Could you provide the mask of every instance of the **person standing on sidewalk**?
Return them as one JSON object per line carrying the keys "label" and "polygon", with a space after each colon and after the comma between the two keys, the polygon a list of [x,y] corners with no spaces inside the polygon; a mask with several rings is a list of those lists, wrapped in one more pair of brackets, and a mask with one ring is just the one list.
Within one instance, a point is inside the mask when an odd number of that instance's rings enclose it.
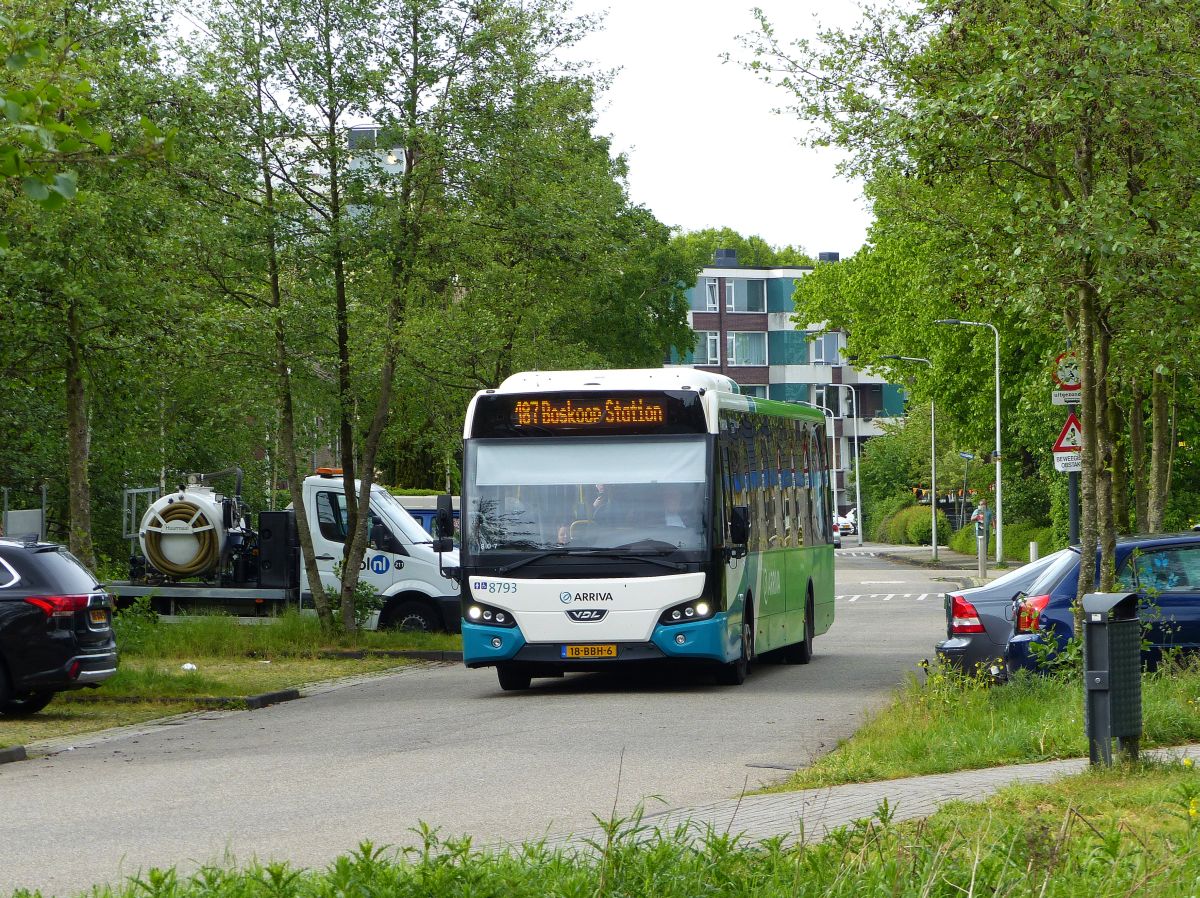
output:
{"label": "person standing on sidewalk", "polygon": [[982,535],[988,537],[994,525],[992,510],[988,507],[986,499],[981,499],[978,505],[975,509],[970,519],[977,524],[977,536],[982,529]]}

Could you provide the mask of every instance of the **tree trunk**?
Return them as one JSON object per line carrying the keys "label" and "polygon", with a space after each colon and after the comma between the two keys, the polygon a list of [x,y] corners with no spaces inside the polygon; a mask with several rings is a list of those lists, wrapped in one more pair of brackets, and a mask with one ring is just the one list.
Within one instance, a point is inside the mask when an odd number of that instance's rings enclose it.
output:
{"label": "tree trunk", "polygon": [[[1080,567],[1076,593],[1080,596],[1094,591],[1096,571],[1096,551],[1099,535],[1097,508],[1097,483],[1098,453],[1097,430],[1095,423],[1096,400],[1095,319],[1095,302],[1088,278],[1082,278],[1076,291],[1079,304],[1078,335],[1081,380],[1080,393],[1080,407],[1082,430],[1082,469],[1080,477],[1080,498],[1081,510],[1080,533]],[[1082,608],[1076,603],[1074,613],[1075,633],[1082,633]]]}
{"label": "tree trunk", "polygon": [[[264,187],[264,211],[267,217],[267,241],[270,306],[274,323],[276,384],[280,415],[280,439],[284,470],[293,506],[303,562],[310,590],[313,595],[315,609],[322,628],[327,632],[333,629],[332,612],[316,562],[313,542],[303,495],[303,478],[299,472],[295,443],[295,416],[279,270],[274,183],[264,129],[263,82],[261,72],[256,71],[256,106],[259,141],[259,158]],[[260,24],[259,43],[263,44],[264,40]],[[276,489],[273,481],[269,489]]]}
{"label": "tree trunk", "polygon": [[67,320],[65,376],[68,455],[69,546],[72,553],[90,569],[94,570],[96,562],[91,530],[89,469],[90,441],[86,388],[83,377],[82,329],[75,301],[67,298]]}
{"label": "tree trunk", "polygon": [[1170,458],[1170,431],[1167,407],[1167,386],[1165,376],[1156,371],[1153,376],[1151,396],[1151,411],[1152,423],[1150,477],[1147,516],[1147,530],[1151,533],[1162,532],[1165,514],[1169,480],[1168,473]]}
{"label": "tree trunk", "polygon": [[1113,515],[1116,532],[1123,535],[1132,533],[1130,515],[1130,482],[1128,466],[1128,442],[1125,431],[1126,414],[1122,405],[1115,400],[1110,391],[1108,399],[1109,417],[1109,434],[1113,444],[1113,461],[1112,465],[1113,487]]}
{"label": "tree trunk", "polygon": [[[1115,550],[1116,534],[1113,511],[1113,434],[1110,429],[1109,386],[1110,333],[1101,313],[1097,312],[1096,343],[1095,416],[1096,447],[1098,454],[1096,476],[1096,503],[1101,553],[1100,590],[1105,592],[1113,590],[1115,583]],[[1096,296],[1091,299],[1096,304]]]}
{"label": "tree trunk", "polygon": [[1148,532],[1148,479],[1149,471],[1147,461],[1145,425],[1145,394],[1140,380],[1135,380],[1132,384],[1132,396],[1130,410],[1130,439],[1131,461],[1134,501],[1134,532]]}

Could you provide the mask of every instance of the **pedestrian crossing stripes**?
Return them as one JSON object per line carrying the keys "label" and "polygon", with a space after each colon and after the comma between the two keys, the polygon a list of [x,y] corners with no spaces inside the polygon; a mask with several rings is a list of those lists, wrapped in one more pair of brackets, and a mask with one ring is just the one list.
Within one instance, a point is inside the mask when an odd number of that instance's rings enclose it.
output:
{"label": "pedestrian crossing stripes", "polygon": [[889,593],[876,593],[872,594],[843,594],[834,596],[835,601],[843,601],[849,603],[854,603],[860,600],[879,600],[887,602],[896,599],[913,599],[917,601],[925,601],[931,598],[937,599],[941,593],[923,593],[917,594],[907,593],[903,594]]}
{"label": "pedestrian crossing stripes", "polygon": [[843,557],[877,557],[878,553],[871,551],[856,551],[843,549],[841,550],[836,550],[835,555],[840,558]]}

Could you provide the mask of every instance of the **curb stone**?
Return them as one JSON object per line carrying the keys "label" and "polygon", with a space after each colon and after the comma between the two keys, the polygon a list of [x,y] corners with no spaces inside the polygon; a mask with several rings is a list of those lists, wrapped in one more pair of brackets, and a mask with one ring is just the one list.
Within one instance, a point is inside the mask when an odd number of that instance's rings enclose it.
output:
{"label": "curb stone", "polygon": [[293,688],[244,697],[245,707],[249,710],[260,709],[272,704],[301,699],[301,692],[297,689]]}
{"label": "curb stone", "polygon": [[5,748],[0,748],[0,764],[8,763],[26,760],[27,754],[25,746],[21,745],[18,745]]}

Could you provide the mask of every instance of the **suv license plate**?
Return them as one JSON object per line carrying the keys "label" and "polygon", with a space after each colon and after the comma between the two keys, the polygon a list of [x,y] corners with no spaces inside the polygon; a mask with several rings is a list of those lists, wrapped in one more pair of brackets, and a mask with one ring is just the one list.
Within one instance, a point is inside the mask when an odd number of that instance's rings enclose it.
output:
{"label": "suv license plate", "polygon": [[568,644],[561,647],[561,658],[569,659],[617,658],[617,646],[613,644]]}

